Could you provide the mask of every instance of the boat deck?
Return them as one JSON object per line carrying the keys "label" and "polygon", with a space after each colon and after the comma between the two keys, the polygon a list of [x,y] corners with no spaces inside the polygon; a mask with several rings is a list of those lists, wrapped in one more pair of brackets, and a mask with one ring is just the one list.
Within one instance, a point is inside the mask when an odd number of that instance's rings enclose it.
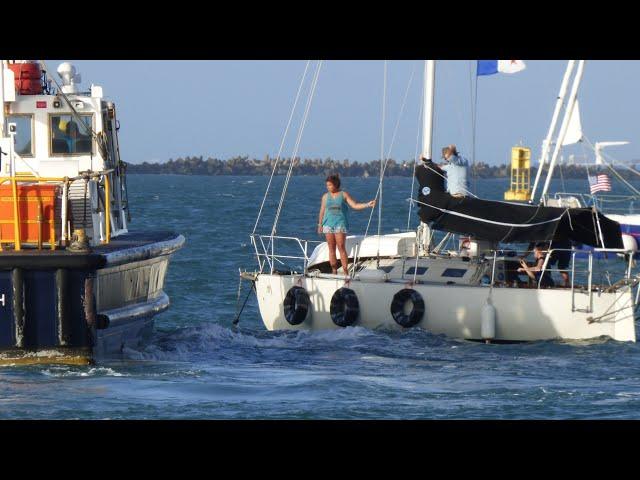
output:
{"label": "boat deck", "polygon": [[148,257],[151,246],[157,245],[157,250],[167,249],[167,254],[180,247],[184,242],[183,236],[171,231],[154,231],[152,232],[130,232],[111,239],[110,243],[93,247],[90,252],[74,252],[62,247],[57,247],[54,251],[48,248],[38,249],[26,247],[19,251],[4,248],[0,253],[0,269],[25,268],[99,268],[127,261],[134,261],[138,256],[141,260]]}

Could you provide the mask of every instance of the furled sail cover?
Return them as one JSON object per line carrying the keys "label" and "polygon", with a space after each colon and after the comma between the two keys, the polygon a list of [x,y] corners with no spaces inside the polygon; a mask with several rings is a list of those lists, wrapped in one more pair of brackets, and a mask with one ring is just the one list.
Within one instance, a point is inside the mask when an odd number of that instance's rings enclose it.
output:
{"label": "furled sail cover", "polygon": [[416,176],[420,185],[418,197],[419,215],[422,221],[431,225],[432,229],[472,236],[480,240],[509,243],[539,241],[566,240],[595,247],[623,248],[620,225],[601,214],[590,209],[570,209],[484,200],[470,197],[458,198],[449,195],[444,188],[444,174],[433,162],[427,162],[416,168]]}

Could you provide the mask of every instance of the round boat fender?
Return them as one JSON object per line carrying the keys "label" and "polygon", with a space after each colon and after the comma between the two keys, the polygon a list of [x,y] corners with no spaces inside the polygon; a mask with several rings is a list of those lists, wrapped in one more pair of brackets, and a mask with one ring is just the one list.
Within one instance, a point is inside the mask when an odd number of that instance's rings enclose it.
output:
{"label": "round boat fender", "polygon": [[305,289],[299,286],[293,286],[287,293],[283,302],[285,318],[290,325],[298,325],[305,321],[309,313],[311,304],[309,296]]}
{"label": "round boat fender", "polygon": [[343,286],[333,294],[330,304],[330,315],[335,325],[342,327],[352,326],[357,320],[359,316],[359,302],[356,293],[352,290]]}
{"label": "round boat fender", "polygon": [[626,234],[622,234],[622,236],[623,246],[626,251],[630,251],[634,253],[638,252],[638,245],[636,240],[632,235]]}
{"label": "round boat fender", "polygon": [[482,307],[481,314],[481,336],[485,341],[489,341],[494,339],[496,335],[496,310],[494,306],[489,301]]}
{"label": "round boat fender", "polygon": [[[420,322],[423,318],[425,313],[425,304],[423,298],[416,290],[410,289],[402,289],[394,295],[390,310],[393,317],[396,323],[405,328],[409,328],[414,326]],[[405,312],[405,306],[408,301],[411,301],[413,305],[412,309],[407,315]]]}

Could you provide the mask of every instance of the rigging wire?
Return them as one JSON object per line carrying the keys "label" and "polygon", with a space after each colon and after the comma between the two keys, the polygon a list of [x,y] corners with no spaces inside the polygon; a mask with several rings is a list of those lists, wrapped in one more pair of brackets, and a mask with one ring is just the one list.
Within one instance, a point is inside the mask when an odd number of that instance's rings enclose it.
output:
{"label": "rigging wire", "polygon": [[[627,181],[607,162],[603,160],[604,165],[608,167],[615,176],[631,191],[636,195],[640,195],[640,191],[634,187]],[[583,137],[587,145],[595,152],[595,147],[587,137],[583,135]],[[602,151],[602,156],[610,159],[611,160],[615,161],[615,159]]]}
{"label": "rigging wire", "polygon": [[[54,76],[49,73],[49,69],[44,59],[39,61],[41,68],[45,71],[46,78],[52,80],[57,89],[57,95],[61,96],[71,111],[71,114],[88,135],[95,140],[103,157],[108,160],[110,157],[103,133],[98,134],[93,129],[91,125],[87,125],[82,119],[81,115],[77,111],[65,92],[63,91],[61,86],[55,78]],[[93,159],[94,155],[92,150],[90,153],[90,170],[93,171]]]}
{"label": "rigging wire", "polygon": [[377,266],[379,266],[380,256],[380,239],[382,223],[382,192],[384,173],[384,150],[385,134],[386,112],[387,87],[388,67],[387,60],[385,60],[383,70],[383,86],[382,107],[381,130],[380,155],[380,178],[377,195],[379,197],[378,210],[378,220],[377,233],[378,237],[377,254]]}
{"label": "rigging wire", "polygon": [[[383,168],[381,170],[381,180],[383,177],[391,157],[391,153],[395,144],[395,142],[401,119],[402,119],[408,96],[415,72],[415,64],[406,87],[403,99],[395,125],[390,144],[387,153]],[[368,235],[374,212],[373,208],[370,213],[365,231],[364,237],[365,239]],[[374,198],[377,201],[381,192],[382,182],[380,182]],[[357,247],[354,259],[354,266],[357,261],[359,250]],[[379,206],[381,209],[381,199]],[[380,229],[378,235],[380,238]]]}
{"label": "rigging wire", "polygon": [[310,88],[303,116],[294,147],[288,171],[285,180],[281,196],[276,213],[271,233],[269,245],[270,246],[277,229],[277,226],[285,199],[294,164],[298,153],[302,137],[314,96],[320,72],[323,62],[321,59],[317,64]]}
{"label": "rigging wire", "polygon": [[[466,133],[465,123],[463,119],[464,118],[462,101],[461,96],[455,95],[454,98],[456,114],[457,119],[459,128],[460,138],[464,139],[469,137],[466,137]],[[453,83],[449,82],[449,78],[447,74],[447,69],[442,67],[441,71],[445,77],[443,81],[444,84]],[[458,144],[460,142],[455,142]]]}
{"label": "rigging wire", "polygon": [[[515,224],[516,223],[501,222],[478,217],[435,206],[415,199],[410,198],[406,201],[414,202],[434,209],[444,213],[475,221],[485,223],[512,228],[524,228],[542,225],[560,221],[565,214],[569,214],[568,209],[565,209],[561,215],[552,219],[540,222]],[[541,206],[538,206],[535,213],[527,220],[527,222],[531,221],[537,214]],[[502,239],[506,238],[506,236]]]}
{"label": "rigging wire", "polygon": [[[400,122],[403,115],[406,104],[406,102],[410,88],[415,70],[415,67],[407,85],[404,96],[395,126],[391,141],[385,157],[384,167],[380,170],[383,177],[386,172],[386,169],[391,159],[391,155],[395,142],[396,137],[399,127]],[[365,232],[365,236],[367,236],[369,230],[373,215],[373,209],[370,214],[369,218]],[[379,184],[378,189],[374,198],[376,200],[377,200],[381,191],[382,184]]]}
{"label": "rigging wire", "polygon": [[[422,122],[422,118],[424,113],[424,90],[422,90],[422,95],[421,99],[419,112],[418,117],[418,126],[416,138],[416,144],[415,149],[413,171],[411,187],[411,199],[414,195],[414,191],[416,180],[416,169],[418,164],[419,148],[419,144],[421,136],[422,130],[420,126]],[[413,203],[409,202],[408,214],[407,223],[407,232],[410,228],[410,223]]]}
{"label": "rigging wire", "polygon": [[252,236],[256,232],[263,210],[267,198],[271,187],[272,181],[277,170],[278,163],[279,163],[284,146],[297,106],[311,60],[308,60],[305,67],[295,98],[285,130],[282,138],[269,181],[266,188],[252,233]]}
{"label": "rigging wire", "polygon": [[475,61],[471,60],[469,64],[470,76],[470,91],[472,111],[471,118],[471,123],[472,163],[471,167],[472,177],[472,189],[475,194],[477,191],[477,182],[476,159],[476,133],[477,121],[478,99],[478,79],[477,74],[475,74],[473,68]]}
{"label": "rigging wire", "polygon": [[558,162],[558,166],[559,174],[561,182],[561,187],[562,191],[566,191],[566,187],[563,172],[563,168],[562,170],[563,164],[563,159],[562,157],[560,162]]}

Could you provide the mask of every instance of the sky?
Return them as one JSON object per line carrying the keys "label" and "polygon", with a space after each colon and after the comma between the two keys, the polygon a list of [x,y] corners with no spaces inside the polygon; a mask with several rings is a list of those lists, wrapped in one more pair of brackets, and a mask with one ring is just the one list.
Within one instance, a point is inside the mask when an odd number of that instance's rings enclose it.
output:
{"label": "sky", "polygon": [[[277,154],[306,61],[112,61],[66,60],[73,63],[82,74],[82,85],[101,84],[105,95],[116,103],[120,125],[120,144],[122,158],[129,163],[160,162],[187,156],[200,156],[224,159],[245,155],[259,159]],[[323,62],[298,155],[304,158],[326,158],[368,161],[380,159],[383,101],[385,97],[384,150],[398,161],[414,158],[419,127],[423,63],[419,61],[387,61],[387,88],[384,96],[384,61],[340,61]],[[566,61],[525,60],[527,69],[517,74],[485,76],[478,79],[476,142],[476,160],[501,165],[508,161],[511,147],[519,143],[532,148],[536,158],[548,129]],[[612,148],[608,153],[620,160],[640,159],[640,138],[638,131],[640,61],[587,61],[579,96],[584,132],[591,142],[629,140],[631,145]],[[434,149],[454,142],[464,156],[472,157],[472,61],[437,61],[434,130]],[[285,142],[284,157],[292,154],[303,105],[302,101]],[[584,145],[566,148],[565,154],[593,155]],[[52,71],[63,60],[46,61]],[[405,92],[406,102],[400,117]]]}

